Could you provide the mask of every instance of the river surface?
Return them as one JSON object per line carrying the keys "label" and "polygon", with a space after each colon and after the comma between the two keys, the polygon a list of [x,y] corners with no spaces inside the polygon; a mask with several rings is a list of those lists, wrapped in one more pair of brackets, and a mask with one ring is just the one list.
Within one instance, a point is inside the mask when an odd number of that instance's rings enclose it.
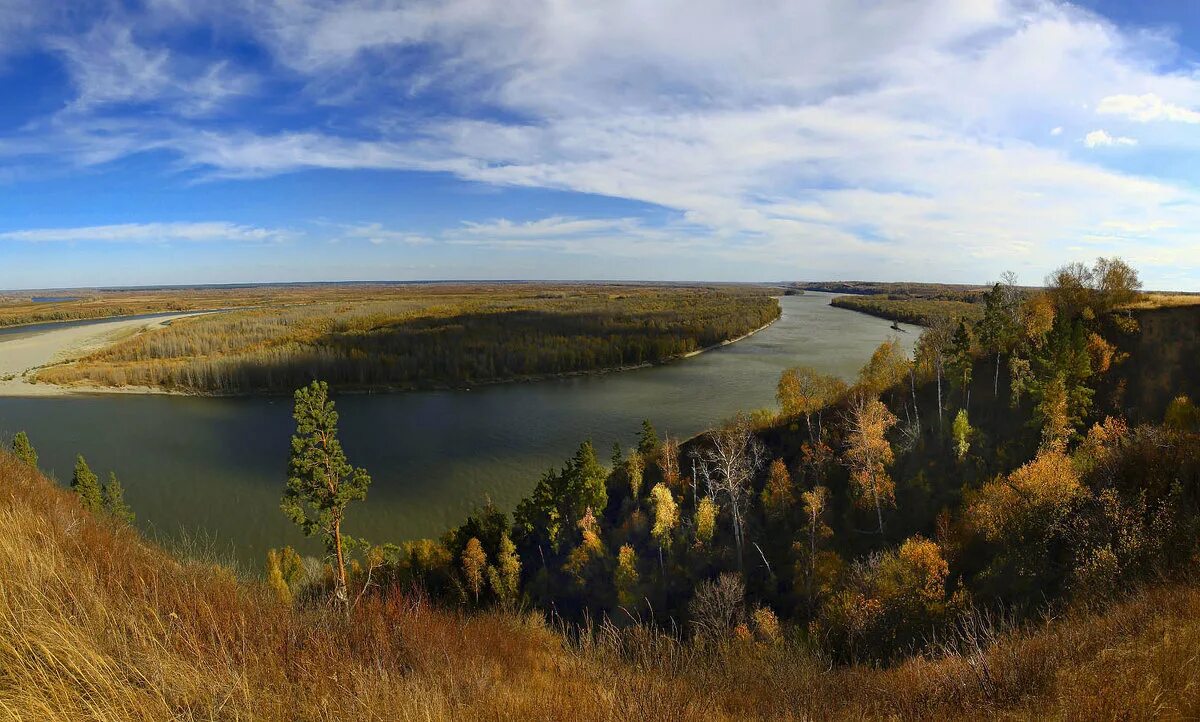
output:
{"label": "river surface", "polygon": [[[783,368],[805,364],[850,380],[881,341],[895,334],[910,351],[918,328],[897,335],[885,320],[829,306],[830,293],[781,297],[782,317],[767,329],[734,344],[667,365],[617,373],[488,386],[467,390],[336,396],[343,444],[353,465],[366,467],[374,479],[366,503],[357,503],[347,519],[347,532],[377,543],[438,536],[487,499],[510,511],[532,488],[543,471],[567,459],[582,440],[591,439],[605,461],[615,440],[632,446],[643,417],[663,433],[686,438],[739,411],[774,406],[775,385]],[[120,476],[139,526],[159,539],[202,536],[220,552],[250,565],[259,565],[267,548],[290,544],[308,552],[316,549],[278,511],[293,424],[289,398],[209,398],[156,395],[75,395],[37,398],[0,397],[0,439],[25,429],[40,454],[42,468],[66,484],[70,478],[75,454],[82,453],[103,480],[111,469]]]}

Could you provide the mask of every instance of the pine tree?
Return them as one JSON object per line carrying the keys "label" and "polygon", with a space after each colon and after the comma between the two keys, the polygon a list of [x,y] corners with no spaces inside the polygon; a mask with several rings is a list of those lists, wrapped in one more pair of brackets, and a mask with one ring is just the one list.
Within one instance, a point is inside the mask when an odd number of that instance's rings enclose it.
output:
{"label": "pine tree", "polygon": [[970,387],[972,378],[974,361],[972,349],[974,342],[970,328],[965,321],[960,321],[951,339],[950,352],[950,367],[954,374],[954,379],[962,391],[964,407],[970,407]]}
{"label": "pine tree", "polygon": [[607,505],[607,472],[598,460],[591,441],[584,441],[562,473],[563,494],[569,510],[571,522],[577,522],[589,508],[597,515],[602,515]]}
{"label": "pine tree", "polygon": [[12,453],[16,458],[30,467],[36,469],[38,462],[38,456],[27,435],[23,430],[14,436],[12,442]]}
{"label": "pine tree", "polygon": [[90,469],[82,455],[78,455],[76,461],[71,483],[71,487],[79,499],[82,506],[87,510],[94,513],[98,513],[104,508],[102,491],[100,483],[95,473]]}
{"label": "pine tree", "polygon": [[102,491],[102,500],[104,509],[111,517],[131,525],[135,519],[134,514],[124,500],[123,489],[115,473],[110,471],[109,480],[104,485]]}
{"label": "pine tree", "polygon": [[658,448],[660,442],[655,429],[649,420],[646,419],[642,421],[642,428],[639,434],[638,452],[647,456],[653,455]]}
{"label": "pine tree", "polygon": [[324,382],[314,381],[311,385],[296,391],[294,417],[298,428],[292,438],[288,480],[281,505],[281,510],[309,536],[320,536],[335,564],[335,598],[348,605],[345,548],[355,542],[342,534],[341,527],[348,502],[365,499],[371,480],[365,469],[351,467],[337,437],[338,416],[333,402],[328,399],[328,385]]}

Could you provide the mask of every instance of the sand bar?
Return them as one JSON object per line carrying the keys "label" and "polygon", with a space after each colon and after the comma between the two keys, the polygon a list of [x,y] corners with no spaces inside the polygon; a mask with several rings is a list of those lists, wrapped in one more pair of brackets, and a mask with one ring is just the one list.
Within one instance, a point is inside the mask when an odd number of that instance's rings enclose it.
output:
{"label": "sand bar", "polygon": [[174,320],[204,313],[200,312],[146,318],[122,319],[0,336],[0,396],[57,396],[75,393],[148,393],[156,390],[139,387],[125,387],[119,388],[84,386],[62,386],[44,383],[31,383],[29,377],[38,369],[47,365],[73,360],[98,350],[119,340],[165,326]]}

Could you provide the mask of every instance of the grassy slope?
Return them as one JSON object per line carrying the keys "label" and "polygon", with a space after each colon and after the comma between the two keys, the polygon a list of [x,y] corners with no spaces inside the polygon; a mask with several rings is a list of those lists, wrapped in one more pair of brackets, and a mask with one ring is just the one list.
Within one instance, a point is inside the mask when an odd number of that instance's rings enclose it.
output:
{"label": "grassy slope", "polygon": [[567,646],[559,635],[529,617],[497,612],[471,616],[437,609],[400,594],[363,602],[349,622],[326,609],[293,610],[274,601],[260,583],[240,581],[218,566],[178,560],[140,540],[133,531],[89,517],[68,494],[0,451],[0,718],[28,720],[293,719],[671,719],[925,717],[1104,718],[1193,717],[1200,713],[1200,592],[1189,587],[1148,591],[1099,615],[1078,613],[1028,633],[1009,633],[976,657],[956,655],[908,662],[891,670],[828,668],[801,650],[735,644],[713,655],[634,631],[599,636],[585,644]]}

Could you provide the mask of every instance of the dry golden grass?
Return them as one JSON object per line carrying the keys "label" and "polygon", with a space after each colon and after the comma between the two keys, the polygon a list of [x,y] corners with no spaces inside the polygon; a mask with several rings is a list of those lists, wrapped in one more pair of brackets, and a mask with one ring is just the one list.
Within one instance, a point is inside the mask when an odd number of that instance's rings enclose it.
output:
{"label": "dry golden grass", "polygon": [[1200,294],[1196,293],[1185,294],[1181,293],[1145,293],[1136,301],[1121,308],[1134,309],[1152,309],[1195,305],[1200,304]]}
{"label": "dry golden grass", "polygon": [[85,514],[69,494],[0,451],[0,720],[78,720],[705,719],[940,719],[994,717],[1021,719],[1193,719],[1200,715],[1200,591],[1185,585],[1150,590],[1100,613],[1081,610],[1030,630],[968,637],[981,645],[960,644],[958,653],[912,660],[890,669],[831,668],[803,649],[732,642],[720,650],[700,649],[642,629],[603,630],[571,643],[533,616],[492,611],[473,615],[433,608],[414,597],[395,593],[366,599],[349,620],[327,608],[295,609],[278,604],[263,585],[205,563],[178,560],[141,540],[134,531]]}

